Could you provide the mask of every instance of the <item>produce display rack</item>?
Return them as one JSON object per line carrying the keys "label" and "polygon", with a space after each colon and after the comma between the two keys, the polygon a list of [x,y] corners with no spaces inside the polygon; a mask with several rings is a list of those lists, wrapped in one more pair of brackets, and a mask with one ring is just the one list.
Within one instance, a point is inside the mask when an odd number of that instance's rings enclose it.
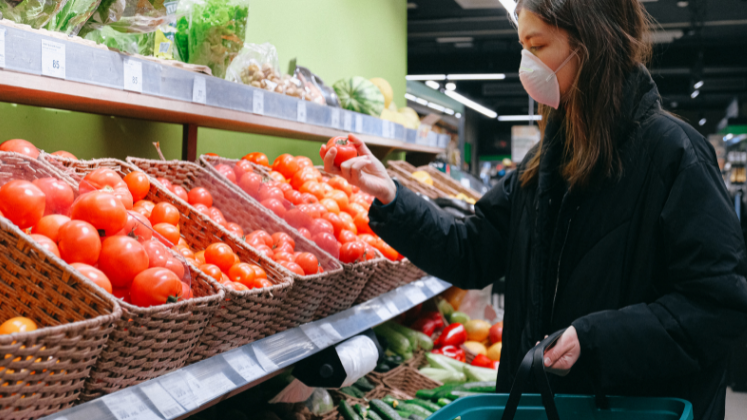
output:
{"label": "produce display rack", "polygon": [[322,142],[332,137],[350,132],[358,133],[375,155],[382,157],[394,150],[409,151],[418,160],[432,160],[448,144],[449,136],[431,132],[426,137],[418,136],[418,132],[398,124],[358,113],[314,103],[174,67],[140,59],[89,45],[48,36],[40,32],[0,24],[0,101],[179,124],[183,125],[182,160],[195,161],[197,156],[197,127],[204,127]]}
{"label": "produce display rack", "polygon": [[167,420],[182,419],[207,408],[225,399],[240,393],[278,374],[295,363],[323,349],[347,339],[396,316],[446,290],[450,284],[431,276],[427,276],[363,303],[323,319],[281,332],[238,348],[212,357],[165,375],[51,415],[43,418],[47,420]]}

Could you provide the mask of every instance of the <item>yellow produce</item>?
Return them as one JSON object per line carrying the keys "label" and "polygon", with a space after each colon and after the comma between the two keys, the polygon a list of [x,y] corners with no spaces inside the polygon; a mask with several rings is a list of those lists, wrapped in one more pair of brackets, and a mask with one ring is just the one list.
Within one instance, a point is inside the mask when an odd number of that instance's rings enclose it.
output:
{"label": "yellow produce", "polygon": [[415,171],[410,175],[414,178],[419,181],[423,183],[431,186],[433,185],[433,181],[431,177],[427,172],[423,171]]}
{"label": "yellow produce", "polygon": [[480,354],[487,355],[487,348],[482,343],[474,341],[467,341],[462,345],[471,352],[475,354]]}
{"label": "yellow produce", "polygon": [[389,82],[382,78],[377,77],[370,80],[373,84],[377,86],[384,96],[384,104],[385,108],[388,108],[393,99],[393,90]]}
{"label": "yellow produce", "polygon": [[396,123],[406,127],[408,126],[408,121],[406,117],[398,112],[397,111],[394,115],[395,121]]}
{"label": "yellow produce", "polygon": [[403,115],[407,119],[408,123],[407,128],[416,129],[420,126],[420,120],[419,116],[415,110],[411,108],[407,107],[399,108],[399,113]]}
{"label": "yellow produce", "polygon": [[381,119],[393,122],[396,122],[396,116],[397,114],[386,108],[384,108],[380,116]]}
{"label": "yellow produce", "polygon": [[467,340],[473,341],[480,342],[488,338],[490,328],[491,324],[486,321],[478,319],[474,319],[469,321],[465,324],[465,328],[467,332]]}
{"label": "yellow produce", "polygon": [[488,348],[486,356],[492,360],[495,361],[500,361],[502,346],[502,342],[499,342],[492,345]]}
{"label": "yellow produce", "polygon": [[389,110],[395,113],[398,113],[398,111],[395,103],[393,102],[391,102],[387,107]]}

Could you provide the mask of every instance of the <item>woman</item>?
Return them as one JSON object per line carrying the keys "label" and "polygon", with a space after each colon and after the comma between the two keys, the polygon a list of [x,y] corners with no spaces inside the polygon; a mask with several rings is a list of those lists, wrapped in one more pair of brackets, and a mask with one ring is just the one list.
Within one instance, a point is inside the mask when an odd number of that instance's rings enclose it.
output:
{"label": "woman", "polygon": [[693,403],[696,419],[724,419],[726,355],[730,344],[747,330],[747,290],[744,239],[721,177],[712,147],[693,128],[662,110],[657,89],[643,63],[649,53],[646,13],[638,0],[520,0],[517,6],[519,39],[523,46],[520,78],[529,94],[541,103],[543,139],[514,171],[476,203],[476,215],[459,221],[393,182],[365,146],[351,135],[361,155],[335,168],[333,148],[325,156],[325,170],[339,174],[377,198],[370,211],[371,228],[392,246],[429,273],[464,288],[482,288],[504,275],[506,279],[506,304],[502,358],[497,381],[498,392],[508,392],[522,356],[548,333],[567,328],[555,347],[546,352],[545,367],[559,375],[552,378],[555,392],[592,394],[594,382],[607,394],[681,397]]}

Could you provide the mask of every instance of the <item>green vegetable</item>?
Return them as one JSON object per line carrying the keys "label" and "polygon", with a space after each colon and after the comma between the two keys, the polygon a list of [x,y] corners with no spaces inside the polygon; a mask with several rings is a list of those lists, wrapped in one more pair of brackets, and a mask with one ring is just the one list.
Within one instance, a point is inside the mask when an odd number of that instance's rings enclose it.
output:
{"label": "green vegetable", "polygon": [[396,413],[402,418],[403,418],[407,419],[410,416],[417,413],[415,413],[407,410],[397,409],[396,408]]}
{"label": "green vegetable", "polygon": [[18,23],[29,25],[36,29],[42,28],[66,3],[62,0],[28,0],[16,1],[4,0],[0,2],[0,12],[4,19],[8,19]]}
{"label": "green vegetable", "polygon": [[450,317],[449,316],[450,323],[457,323],[466,324],[469,320],[470,322],[470,317],[466,314],[462,312],[457,311],[452,313]]}
{"label": "green vegetable", "polygon": [[374,371],[381,373],[384,373],[389,371],[392,369],[390,365],[385,362],[380,362],[374,369]]}
{"label": "green vegetable", "polygon": [[471,392],[460,390],[454,390],[448,394],[447,397],[448,398],[452,400],[455,400],[462,397],[476,395],[480,395],[483,393],[475,392]]}
{"label": "green vegetable", "polygon": [[401,409],[416,414],[426,417],[430,416],[434,412],[419,405],[399,402],[397,409]]}
{"label": "green vegetable", "polygon": [[383,400],[384,402],[390,405],[394,408],[398,408],[399,402],[399,401],[390,395],[388,395],[383,398]]}
{"label": "green vegetable", "polygon": [[333,87],[339,98],[342,107],[349,110],[366,114],[376,117],[380,116],[384,108],[384,96],[376,85],[364,78],[359,76],[355,76],[350,78],[338,80]]}
{"label": "green vegetable", "polygon": [[399,365],[403,363],[404,362],[404,358],[402,356],[392,353],[392,355],[388,355],[384,357],[384,360],[388,363],[392,365]]}
{"label": "green vegetable", "polygon": [[418,344],[421,349],[428,351],[432,350],[433,346],[433,342],[431,338],[427,335],[419,331],[414,332],[416,333],[418,340]]}
{"label": "green vegetable", "polygon": [[385,338],[388,344],[388,348],[398,354],[403,356],[410,351],[410,343],[407,338],[398,332],[390,328],[385,323],[374,328],[375,333]]}
{"label": "green vegetable", "polygon": [[362,391],[357,388],[350,386],[346,387],[340,388],[340,392],[341,392],[347,395],[357,398],[364,398],[365,394]]}
{"label": "green vegetable", "polygon": [[437,405],[441,406],[442,407],[447,405],[453,401],[447,398],[439,398],[437,401]]}
{"label": "green vegetable", "polygon": [[419,338],[416,331],[391,321],[386,323],[388,327],[398,332],[407,338],[410,343],[410,348],[413,350],[418,350]]}
{"label": "green vegetable", "polygon": [[412,414],[407,418],[410,420],[425,420],[425,418],[416,414]]}
{"label": "green vegetable", "polygon": [[356,414],[355,412],[345,400],[341,400],[338,409],[339,414],[346,420],[361,420],[361,417]]}
{"label": "green vegetable", "polygon": [[437,399],[442,398],[446,398],[453,391],[460,388],[463,385],[457,384],[447,384],[435,389],[435,393],[433,398]]}
{"label": "green vegetable", "polygon": [[377,413],[370,409],[369,408],[367,412],[368,418],[368,419],[373,420],[383,420]]}
{"label": "green vegetable", "polygon": [[450,303],[444,299],[440,299],[437,305],[439,310],[446,318],[447,319],[449,319],[451,315],[454,311],[454,309]]}
{"label": "green vegetable", "polygon": [[70,35],[78,35],[84,25],[95,12],[99,4],[98,0],[68,0],[63,7],[48,23],[46,27],[49,30],[60,32]]}
{"label": "green vegetable", "polygon": [[375,385],[370,382],[367,378],[363,377],[360,378],[354,383],[354,387],[355,386],[361,390],[367,392],[372,391],[375,387]]}
{"label": "green vegetable", "polygon": [[357,414],[359,414],[362,419],[364,419],[368,418],[368,414],[369,412],[367,407],[365,407],[360,404],[355,404],[354,408]]}
{"label": "green vegetable", "polygon": [[436,368],[428,367],[424,367],[419,370],[423,375],[433,380],[443,383],[463,383],[466,381],[466,377],[464,373],[449,369]]}
{"label": "green vegetable", "polygon": [[434,412],[440,409],[440,407],[436,404],[432,402],[421,399],[412,399],[404,401],[409,404],[411,404],[418,405],[432,412]]}
{"label": "green vegetable", "polygon": [[418,390],[416,393],[416,397],[420,399],[426,400],[430,400],[433,399],[434,395],[435,395],[436,391],[435,389],[431,390]]}
{"label": "green vegetable", "polygon": [[428,352],[425,355],[428,362],[431,367],[454,371],[455,372],[463,372],[463,366],[464,364],[460,362],[445,356],[432,353]]}
{"label": "green vegetable", "polygon": [[463,370],[467,377],[468,381],[488,382],[492,382],[495,388],[495,383],[497,379],[497,370],[493,369],[476,366],[469,365],[465,364]]}
{"label": "green vegetable", "polygon": [[382,420],[402,420],[402,417],[388,404],[381,400],[372,400],[370,403],[370,409],[372,410],[382,417]]}
{"label": "green vegetable", "polygon": [[493,381],[473,382],[467,383],[460,387],[461,390],[472,392],[483,393],[496,393],[496,383],[494,379]]}

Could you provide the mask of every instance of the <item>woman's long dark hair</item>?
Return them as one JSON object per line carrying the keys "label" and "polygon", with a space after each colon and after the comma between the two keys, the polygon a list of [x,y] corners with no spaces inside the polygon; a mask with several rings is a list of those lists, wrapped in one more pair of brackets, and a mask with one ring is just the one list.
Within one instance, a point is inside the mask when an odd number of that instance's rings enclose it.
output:
{"label": "woman's long dark hair", "polygon": [[[549,24],[567,31],[571,50],[576,50],[579,58],[578,73],[570,89],[563,97],[561,107],[564,113],[565,149],[565,162],[561,170],[571,189],[587,187],[596,181],[622,174],[622,166],[616,145],[615,132],[623,118],[621,111],[623,88],[627,75],[638,65],[647,62],[651,54],[648,25],[652,20],[638,0],[519,0],[516,9],[517,14],[522,10],[530,11]],[[538,176],[541,153],[536,153],[530,160],[521,176],[522,186],[534,183]],[[551,114],[557,111],[548,106],[540,105],[539,110],[543,118],[539,125],[542,133]]]}

